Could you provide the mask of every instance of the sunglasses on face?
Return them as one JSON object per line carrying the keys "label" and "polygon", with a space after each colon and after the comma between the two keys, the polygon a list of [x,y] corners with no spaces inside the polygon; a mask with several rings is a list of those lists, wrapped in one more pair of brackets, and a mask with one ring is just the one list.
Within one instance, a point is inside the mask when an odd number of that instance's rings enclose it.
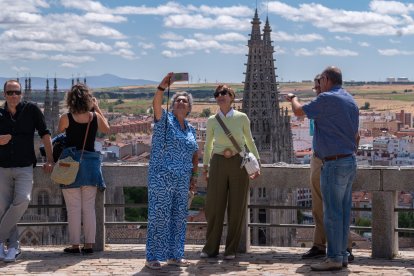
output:
{"label": "sunglasses on face", "polygon": [[6,91],[5,94],[8,96],[16,95],[18,96],[22,94],[21,90],[8,90],[10,91]]}
{"label": "sunglasses on face", "polygon": [[214,93],[214,97],[216,98],[220,96],[220,95],[223,96],[227,95],[228,93],[228,91],[227,90],[223,90],[221,91],[217,91]]}
{"label": "sunglasses on face", "polygon": [[177,104],[179,102],[185,103],[188,103],[188,100],[183,98],[178,98],[180,99],[176,99]]}

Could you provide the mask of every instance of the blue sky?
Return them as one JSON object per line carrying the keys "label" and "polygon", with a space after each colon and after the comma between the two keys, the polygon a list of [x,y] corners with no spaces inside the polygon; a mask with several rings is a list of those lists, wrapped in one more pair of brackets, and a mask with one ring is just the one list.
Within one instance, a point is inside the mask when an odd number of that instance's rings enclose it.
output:
{"label": "blue sky", "polygon": [[[256,2],[249,0],[170,1],[130,0],[0,0],[0,76],[14,77],[27,75],[44,77],[53,76],[63,77],[97,75],[108,73],[123,77],[159,80],[167,71],[189,72],[192,82],[243,82],[247,50],[246,46]],[[341,1],[286,1],[257,1],[257,7],[262,23],[268,15],[272,29],[278,78],[279,81],[298,81],[310,79],[328,65],[336,65],[343,69],[344,80],[366,80],[383,81],[388,77],[407,77],[414,81],[414,4],[410,1],[367,1],[363,0]]]}

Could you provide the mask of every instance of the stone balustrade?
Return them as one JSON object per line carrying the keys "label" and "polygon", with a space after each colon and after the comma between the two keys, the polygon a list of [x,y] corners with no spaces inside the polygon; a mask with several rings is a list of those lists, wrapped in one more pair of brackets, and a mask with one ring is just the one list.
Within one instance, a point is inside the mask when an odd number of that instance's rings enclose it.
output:
{"label": "stone balustrade", "polygon": [[[412,191],[414,187],[413,183],[414,175],[414,168],[409,167],[405,168],[376,166],[358,167],[356,180],[353,186],[353,191],[365,191],[373,193],[372,204],[372,256],[376,258],[392,258],[398,254],[398,234],[396,231],[398,220],[398,216],[394,209],[397,203],[397,191]],[[305,165],[263,165],[262,174],[259,178],[251,182],[251,186],[271,187],[276,185],[279,188],[290,189],[305,188],[309,188],[309,166]],[[147,164],[104,164],[103,168],[103,172],[107,186],[132,187],[143,187],[147,186]],[[105,201],[105,197],[104,193],[98,193],[96,201],[97,228],[96,249],[102,251],[105,247],[105,210],[104,205]],[[34,176],[34,183],[45,183],[50,182],[50,178],[37,167]],[[245,229],[244,246],[247,251],[249,247],[248,226],[246,222]],[[207,184],[200,174],[198,184],[201,188]]]}

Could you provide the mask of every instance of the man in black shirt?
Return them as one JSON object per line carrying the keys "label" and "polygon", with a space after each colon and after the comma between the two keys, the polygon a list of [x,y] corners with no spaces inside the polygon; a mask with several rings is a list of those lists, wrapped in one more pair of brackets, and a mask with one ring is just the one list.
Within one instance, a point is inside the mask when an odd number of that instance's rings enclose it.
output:
{"label": "man in black shirt", "polygon": [[[19,246],[17,224],[27,209],[30,199],[33,183],[33,168],[36,164],[36,158],[34,150],[34,133],[36,129],[41,137],[46,150],[47,161],[43,167],[46,172],[51,172],[53,168],[53,160],[50,133],[46,126],[43,114],[37,105],[22,100],[22,93],[20,84],[14,80],[10,80],[5,82],[3,91],[6,102],[3,107],[0,107],[0,260],[7,262],[13,262],[19,257],[21,252]],[[7,250],[5,250],[5,243],[8,242]]]}

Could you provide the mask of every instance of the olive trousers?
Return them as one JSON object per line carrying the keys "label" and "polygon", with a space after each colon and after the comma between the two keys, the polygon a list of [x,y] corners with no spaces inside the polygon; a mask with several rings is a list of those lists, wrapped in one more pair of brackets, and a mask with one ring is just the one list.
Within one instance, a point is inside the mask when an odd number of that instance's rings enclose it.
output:
{"label": "olive trousers", "polygon": [[247,207],[247,198],[249,190],[249,178],[245,169],[240,167],[243,158],[237,154],[230,158],[226,158],[222,155],[214,154],[210,162],[210,167],[205,208],[207,223],[206,243],[202,251],[212,257],[219,255],[219,248],[221,239],[226,208],[227,206],[227,219],[228,221],[226,243],[224,256],[231,255],[235,255],[239,246],[243,227],[242,226],[245,216],[245,211]]}

